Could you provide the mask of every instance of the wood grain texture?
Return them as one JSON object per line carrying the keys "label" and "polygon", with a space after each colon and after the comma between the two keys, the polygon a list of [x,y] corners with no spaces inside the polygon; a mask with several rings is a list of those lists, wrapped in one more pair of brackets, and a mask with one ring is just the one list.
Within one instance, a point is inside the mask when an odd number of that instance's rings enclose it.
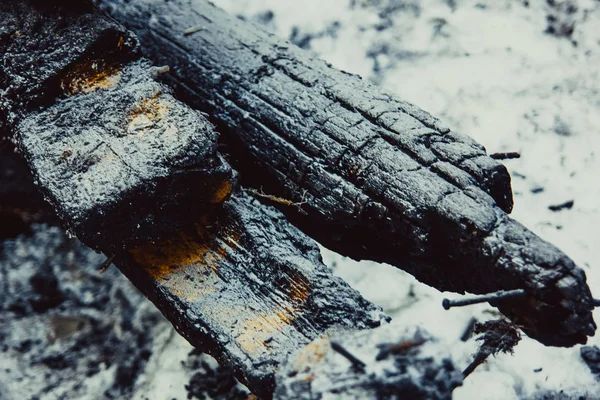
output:
{"label": "wood grain texture", "polygon": [[[397,99],[353,75],[338,71],[306,52],[220,10],[206,1],[100,0],[113,16],[138,33],[145,55],[172,68],[167,80],[177,88],[180,98],[208,113],[222,133],[244,182],[268,194],[302,204],[301,213],[297,207],[280,207],[293,222],[326,246],[351,257],[386,262],[408,271],[421,281],[442,290],[483,294],[499,290],[526,289],[527,299],[494,303],[529,335],[548,345],[567,346],[585,342],[596,329],[591,313],[593,306],[585,275],[566,255],[507,216],[512,207],[510,178],[504,166],[486,155],[484,148],[466,136],[451,131],[440,122],[417,107]],[[186,36],[186,27],[204,27]]]}
{"label": "wood grain texture", "polygon": [[376,327],[387,319],[380,309],[364,299],[341,279],[333,276],[322,262],[319,250],[315,243],[286,221],[284,216],[274,208],[263,205],[241,192],[229,199],[214,220],[200,222],[169,238],[130,249],[114,260],[120,268],[134,283],[173,323],[178,332],[192,344],[214,356],[221,362],[234,367],[237,376],[256,394],[269,399],[275,387],[274,374],[287,360],[291,354],[332,328],[356,330]]}
{"label": "wood grain texture", "polygon": [[[125,274],[162,312],[191,344],[215,356],[223,363],[233,367],[238,377],[255,393],[264,398],[272,397],[275,372],[291,354],[331,328],[357,330],[375,327],[388,320],[381,310],[333,275],[322,262],[318,246],[277,211],[236,188],[235,173],[218,153],[217,134],[203,115],[172,97],[169,88],[154,79],[163,70],[131,54],[115,64],[110,50],[95,51],[92,58],[86,48],[64,68],[56,68],[51,79],[39,81],[40,91],[48,90],[53,80],[60,83],[49,104],[28,108],[15,100],[7,103],[17,116],[9,126],[33,173],[33,177],[61,219],[86,245],[105,253]],[[134,37],[99,12],[85,9],[87,22],[101,24],[106,19],[135,41]],[[62,28],[71,35],[83,34],[74,17]],[[60,10],[39,21],[52,27],[63,15]],[[46,52],[60,51],[64,43],[49,43]],[[35,16],[36,3],[27,3]],[[9,54],[4,60],[15,61]]]}
{"label": "wood grain texture", "polygon": [[235,174],[229,165],[217,152],[217,134],[203,115],[173,98],[170,88],[154,80],[161,71],[146,60],[137,60],[140,55],[136,36],[86,2],[76,4],[61,2],[44,4],[33,1],[18,2],[10,0],[0,6],[3,20],[8,21],[0,38],[2,54],[2,99],[0,103],[0,117],[26,159],[41,190],[71,232],[92,248],[111,254],[131,243],[174,231],[181,225],[212,210],[227,199],[236,186]]}

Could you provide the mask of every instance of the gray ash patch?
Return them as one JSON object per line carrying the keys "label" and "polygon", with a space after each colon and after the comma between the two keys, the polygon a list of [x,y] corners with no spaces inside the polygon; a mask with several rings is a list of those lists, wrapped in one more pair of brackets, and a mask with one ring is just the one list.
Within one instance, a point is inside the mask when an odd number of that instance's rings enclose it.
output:
{"label": "gray ash patch", "polygon": [[354,332],[331,332],[330,336],[317,339],[293,355],[289,360],[277,373],[277,385],[274,395],[274,399],[301,399],[336,398],[342,393],[345,398],[368,399],[391,399],[396,398],[422,400],[447,400],[452,398],[452,391],[462,383],[462,374],[454,365],[444,347],[426,332],[417,328],[404,329],[391,324],[373,330]]}
{"label": "gray ash patch", "polygon": [[[415,18],[420,16],[421,12],[421,0],[351,0],[350,4],[350,8],[367,8],[375,10],[379,18],[379,22],[372,27],[379,31],[384,31],[394,26],[394,16],[401,12],[412,14]],[[456,7],[453,0],[446,0],[446,3],[452,8]]]}
{"label": "gray ash patch", "polygon": [[546,15],[547,24],[546,33],[559,37],[563,37],[570,38],[574,32],[577,19],[578,6],[576,0],[546,0],[547,6],[547,17]]}
{"label": "gray ash patch", "polygon": [[114,268],[101,275],[94,268],[102,262],[103,257],[66,236],[59,228],[34,224],[31,237],[22,236],[4,242],[0,260],[0,381],[0,397],[4,399],[39,398],[84,398],[88,396],[100,396],[104,398],[128,398],[133,392],[136,379],[144,370],[146,363],[152,352],[153,338],[169,325],[147,300]]}
{"label": "gray ash patch", "polygon": [[323,29],[318,31],[310,32],[312,31],[303,31],[299,26],[294,26],[292,29],[288,40],[292,43],[303,49],[311,49],[311,41],[317,39],[321,39],[326,37],[337,38],[338,32],[341,27],[341,23],[338,21],[333,21]]}

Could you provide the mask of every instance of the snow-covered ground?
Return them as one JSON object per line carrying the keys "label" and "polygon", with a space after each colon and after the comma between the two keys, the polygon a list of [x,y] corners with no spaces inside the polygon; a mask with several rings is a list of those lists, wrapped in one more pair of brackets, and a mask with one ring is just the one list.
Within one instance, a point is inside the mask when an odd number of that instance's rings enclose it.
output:
{"label": "snow-covered ground", "polygon": [[[264,25],[282,37],[308,47],[338,68],[362,75],[403,99],[417,105],[443,120],[455,130],[472,136],[491,152],[519,151],[522,159],[505,161],[512,175],[515,204],[513,216],[543,238],[555,244],[575,260],[586,272],[592,291],[600,297],[600,264],[598,260],[600,212],[600,5],[598,1],[435,0],[216,0],[216,4],[235,14]],[[440,306],[442,298],[454,296],[424,286],[405,273],[394,268],[369,262],[355,262],[324,250],[325,262],[370,300],[384,307],[398,325],[414,324],[422,326],[445,342],[459,366],[467,366],[477,346],[474,340],[463,342],[459,338],[472,316],[481,321],[494,318],[494,309],[485,304],[444,312]],[[528,399],[552,390],[572,396],[587,395],[588,399],[600,399],[600,386],[580,358],[578,347],[566,349],[549,348],[525,337],[512,355],[494,357],[474,372],[455,393],[455,399]],[[549,15],[556,16],[555,31],[568,31],[573,24],[573,33],[563,35],[546,33]],[[574,199],[574,208],[553,213],[547,206]],[[590,339],[589,344],[600,345],[599,335]],[[596,311],[595,319],[600,322],[600,311]]]}

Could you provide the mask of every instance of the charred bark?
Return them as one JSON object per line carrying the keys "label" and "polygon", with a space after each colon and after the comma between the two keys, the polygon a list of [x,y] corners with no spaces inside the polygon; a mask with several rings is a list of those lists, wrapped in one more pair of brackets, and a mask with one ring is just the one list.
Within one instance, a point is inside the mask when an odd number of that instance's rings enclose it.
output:
{"label": "charred bark", "polygon": [[217,135],[208,121],[198,112],[177,101],[169,94],[169,90],[153,80],[153,75],[157,69],[145,61],[135,61],[124,66],[110,78],[119,82],[90,92],[74,94],[57,102],[47,109],[27,115],[16,127],[17,139],[42,189],[59,215],[83,242],[110,255],[138,241],[143,241],[176,231],[179,227],[210,212],[228,198],[235,186],[235,176],[231,168],[217,152]]}
{"label": "charred bark", "polygon": [[[354,258],[387,262],[408,271],[423,282],[442,290],[483,294],[500,290],[526,289],[527,299],[498,301],[494,304],[532,337],[547,345],[568,346],[583,342],[596,331],[591,312],[594,307],[584,273],[566,255],[507,216],[512,207],[510,178],[504,166],[486,155],[485,149],[468,137],[455,133],[419,108],[396,99],[354,76],[340,71],[251,24],[236,19],[206,1],[100,0],[113,16],[138,33],[146,56],[172,67],[168,80],[176,87],[181,98],[210,114],[222,132],[244,181],[274,197],[287,199],[287,204],[302,204],[301,213],[294,207],[279,207],[302,229],[328,247]],[[191,32],[185,28],[201,26]]]}
{"label": "charred bark", "polygon": [[[0,62],[0,132],[9,134],[21,117],[33,109],[50,105],[63,93],[61,82],[68,69],[81,60],[90,60],[85,66],[90,74],[100,75],[96,81],[102,81],[101,71],[118,65],[125,61],[139,57],[139,47],[132,34],[114,21],[108,18],[99,18],[93,11],[93,6],[88,1],[25,1],[7,0],[0,3]],[[97,68],[92,68],[93,63],[97,63]]]}

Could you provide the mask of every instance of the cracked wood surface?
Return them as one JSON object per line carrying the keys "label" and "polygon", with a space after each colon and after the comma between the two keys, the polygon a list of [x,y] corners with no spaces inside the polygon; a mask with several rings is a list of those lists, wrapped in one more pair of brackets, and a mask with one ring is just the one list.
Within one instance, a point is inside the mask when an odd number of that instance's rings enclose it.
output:
{"label": "cracked wood surface", "polygon": [[47,109],[26,116],[17,126],[15,130],[17,140],[41,188],[69,229],[88,245],[110,255],[134,243],[177,231],[179,227],[212,211],[228,198],[236,185],[235,175],[228,163],[217,153],[217,133],[203,116],[172,97],[168,89],[154,80],[155,69],[148,61],[129,62],[116,73],[115,83],[88,93],[78,93],[58,101]]}
{"label": "cracked wood surface", "polygon": [[233,196],[214,219],[204,221],[179,232],[175,236],[129,249],[126,253],[117,255],[115,262],[140,290],[162,310],[178,331],[192,344],[206,351],[223,363],[233,366],[237,375],[254,394],[270,399],[275,388],[274,373],[285,363],[292,353],[325,334],[328,329],[361,329],[377,327],[387,319],[380,309],[363,298],[340,278],[334,277],[322,262],[319,250],[315,243],[286,221],[285,217],[273,207],[265,206],[241,191]]}
{"label": "cracked wood surface", "polygon": [[[172,68],[167,78],[177,89],[180,98],[208,113],[222,132],[244,181],[269,194],[302,204],[302,214],[294,207],[280,207],[295,223],[326,246],[351,257],[386,262],[406,270],[425,283],[442,290],[478,293],[524,288],[529,294],[525,301],[500,301],[495,305],[534,338],[547,345],[569,346],[584,342],[596,329],[591,312],[594,307],[584,272],[557,248],[542,240],[506,215],[512,208],[510,178],[504,166],[487,156],[484,148],[466,136],[451,131],[430,115],[410,104],[398,100],[353,75],[338,71],[306,52],[228,14],[205,1],[100,0],[113,16],[137,33],[146,56]],[[204,27],[186,36],[186,27]]]}
{"label": "cracked wood surface", "polygon": [[28,2],[6,1],[0,7],[0,14],[6,22],[0,41],[2,56],[3,97],[0,103],[0,114],[25,157],[41,190],[69,229],[90,247],[111,254],[131,243],[174,231],[189,218],[198,218],[227,199],[236,184],[232,169],[217,152],[217,134],[203,115],[173,98],[168,87],[154,80],[161,69],[153,67],[147,60],[134,61],[141,55],[134,35],[87,3],[46,5]]}
{"label": "cracked wood surface", "polygon": [[[161,311],[189,342],[234,368],[237,375],[255,393],[267,399],[273,395],[275,370],[294,352],[331,329],[357,330],[375,327],[390,318],[329,271],[322,261],[316,244],[286,220],[278,210],[262,204],[242,191],[236,191],[232,170],[217,152],[216,132],[201,114],[171,97],[168,88],[153,79],[160,70],[126,52],[124,57],[112,60],[110,46],[95,50],[83,49],[66,64],[43,60],[40,69],[55,69],[37,82],[39,91],[27,95],[34,99],[43,92],[49,103],[28,108],[15,98],[4,103],[14,137],[25,156],[39,187],[67,226],[87,245],[108,254],[117,266]],[[11,2],[20,35],[32,37],[65,19],[62,9]],[[106,25],[135,41],[122,27],[96,11],[84,8],[87,24]],[[21,56],[11,36],[1,37],[0,46],[12,49],[3,56],[8,66]],[[88,34],[75,22],[81,19],[74,15],[62,27],[68,37]],[[19,70],[7,68],[5,76],[11,77],[5,92],[20,92]],[[59,52],[68,43],[46,43],[46,53]],[[95,40],[87,42],[93,49]]]}
{"label": "cracked wood surface", "polygon": [[[0,130],[2,134],[11,134],[13,128],[22,116],[34,109],[50,105],[61,91],[61,73],[65,72],[79,60],[90,59],[97,62],[99,67],[109,68],[116,64],[139,57],[138,44],[132,34],[108,18],[100,18],[92,12],[92,8],[88,2],[61,2],[57,1],[39,2],[33,8],[30,1],[5,0],[0,3],[0,91]],[[89,63],[87,72],[94,72]],[[100,53],[103,58],[94,57]],[[100,78],[96,83],[103,83]]]}

